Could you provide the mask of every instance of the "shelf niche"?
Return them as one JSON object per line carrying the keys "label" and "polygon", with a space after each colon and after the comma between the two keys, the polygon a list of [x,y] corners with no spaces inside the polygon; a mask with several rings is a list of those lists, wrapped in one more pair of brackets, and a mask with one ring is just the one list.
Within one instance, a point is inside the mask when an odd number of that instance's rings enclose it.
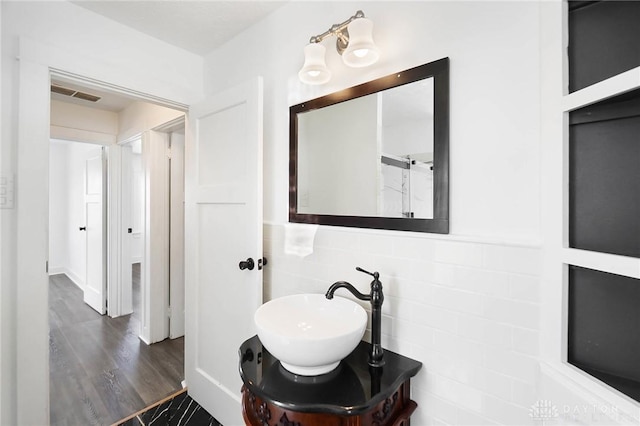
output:
{"label": "shelf niche", "polygon": [[640,89],[570,112],[569,153],[569,246],[574,248],[635,257],[640,257],[640,139]]}
{"label": "shelf niche", "polygon": [[640,280],[623,276],[569,265],[569,307],[568,330],[568,362],[632,398],[640,402],[640,335],[637,331],[640,321],[640,311],[637,306],[637,302],[640,298]]}
{"label": "shelf niche", "polygon": [[640,2],[634,1],[569,1],[569,88],[570,92],[582,89],[593,84],[629,70],[640,66],[640,50],[637,45],[640,38]]}

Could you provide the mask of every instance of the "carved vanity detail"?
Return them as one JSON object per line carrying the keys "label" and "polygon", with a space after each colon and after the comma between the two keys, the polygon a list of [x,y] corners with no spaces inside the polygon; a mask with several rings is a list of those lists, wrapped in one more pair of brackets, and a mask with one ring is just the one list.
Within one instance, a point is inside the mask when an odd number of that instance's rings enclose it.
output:
{"label": "carved vanity detail", "polygon": [[240,373],[243,381],[242,394],[243,417],[247,425],[256,426],[364,426],[409,425],[410,417],[417,407],[416,403],[410,399],[410,379],[417,374],[423,365],[419,362],[387,350],[384,355],[385,363],[384,367],[369,367],[368,356],[372,346],[364,341],[332,372],[319,376],[301,376],[288,372],[262,345],[258,337],[254,336],[243,343],[240,349]]}

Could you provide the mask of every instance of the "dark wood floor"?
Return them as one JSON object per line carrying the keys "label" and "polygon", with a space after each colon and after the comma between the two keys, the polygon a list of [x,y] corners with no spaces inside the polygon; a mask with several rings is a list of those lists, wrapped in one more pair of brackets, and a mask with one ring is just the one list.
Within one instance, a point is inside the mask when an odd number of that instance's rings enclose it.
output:
{"label": "dark wood floor", "polygon": [[[140,410],[180,389],[184,374],[184,339],[167,340],[148,346],[138,338],[139,321],[136,313],[114,319],[100,315],[84,303],[82,291],[64,275],[50,276],[49,303],[50,339],[50,411],[51,425],[109,425]],[[134,293],[134,301],[140,297]]]}

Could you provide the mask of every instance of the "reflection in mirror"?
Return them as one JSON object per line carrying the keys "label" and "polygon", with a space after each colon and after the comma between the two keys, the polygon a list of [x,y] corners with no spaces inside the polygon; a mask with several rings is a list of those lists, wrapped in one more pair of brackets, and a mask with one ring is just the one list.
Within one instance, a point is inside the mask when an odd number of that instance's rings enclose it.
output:
{"label": "reflection in mirror", "polygon": [[447,233],[448,229],[448,57],[441,60],[386,77],[340,92],[291,107],[290,116],[291,143],[290,172],[290,221],[295,222]]}
{"label": "reflection in mirror", "polygon": [[382,101],[381,128],[381,193],[378,214],[385,217],[433,218],[433,97],[433,77],[378,93]]}
{"label": "reflection in mirror", "polygon": [[433,179],[431,167],[433,160],[433,77],[394,88],[298,115],[298,212],[308,214],[433,218]]}

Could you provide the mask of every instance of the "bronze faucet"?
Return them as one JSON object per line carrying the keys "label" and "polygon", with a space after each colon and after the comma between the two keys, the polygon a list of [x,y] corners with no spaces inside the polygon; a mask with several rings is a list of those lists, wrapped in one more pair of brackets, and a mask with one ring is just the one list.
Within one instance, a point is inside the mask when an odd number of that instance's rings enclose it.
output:
{"label": "bronze faucet", "polygon": [[371,341],[372,347],[368,362],[370,366],[377,367],[384,365],[383,354],[383,349],[381,345],[381,328],[382,306],[384,299],[381,283],[379,279],[379,273],[375,272],[371,273],[357,266],[356,270],[372,276],[374,279],[371,283],[371,290],[369,295],[360,292],[352,285],[345,281],[338,281],[331,285],[326,294],[326,299],[332,299],[336,290],[340,288],[345,288],[351,292],[355,297],[361,300],[370,301],[372,308],[372,332]]}

